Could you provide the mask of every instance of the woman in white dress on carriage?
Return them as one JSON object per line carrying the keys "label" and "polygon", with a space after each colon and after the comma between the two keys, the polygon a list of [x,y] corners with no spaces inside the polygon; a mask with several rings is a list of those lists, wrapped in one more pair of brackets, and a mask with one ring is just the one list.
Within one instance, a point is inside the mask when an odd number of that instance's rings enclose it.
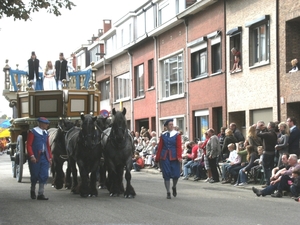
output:
{"label": "woman in white dress on carriage", "polygon": [[46,65],[46,68],[44,74],[44,83],[43,81],[44,90],[57,90],[57,86],[55,78],[55,71],[54,69],[51,61],[48,61]]}

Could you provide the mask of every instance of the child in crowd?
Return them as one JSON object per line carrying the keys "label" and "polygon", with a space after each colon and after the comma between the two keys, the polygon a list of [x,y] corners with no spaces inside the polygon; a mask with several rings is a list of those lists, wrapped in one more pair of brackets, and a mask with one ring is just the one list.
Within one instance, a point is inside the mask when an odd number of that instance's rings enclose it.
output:
{"label": "child in crowd", "polygon": [[290,189],[292,196],[292,198],[296,200],[297,201],[299,201],[300,187],[300,168],[298,167],[297,169],[297,167],[293,169],[292,174],[293,182],[291,184]]}
{"label": "child in crowd", "polygon": [[296,59],[295,59],[291,60],[292,69],[288,72],[290,73],[295,72],[299,70],[298,65],[298,60]]}
{"label": "child in crowd", "polygon": [[144,160],[140,156],[139,152],[135,152],[135,154],[133,160],[133,169],[134,167],[133,171],[135,172],[139,172],[143,167],[144,169]]}
{"label": "child in crowd", "polygon": [[257,182],[256,177],[257,179],[257,173],[263,169],[263,146],[258,146],[257,148],[258,156],[260,157],[253,162],[257,165],[251,168],[251,174],[253,174],[255,184]]}

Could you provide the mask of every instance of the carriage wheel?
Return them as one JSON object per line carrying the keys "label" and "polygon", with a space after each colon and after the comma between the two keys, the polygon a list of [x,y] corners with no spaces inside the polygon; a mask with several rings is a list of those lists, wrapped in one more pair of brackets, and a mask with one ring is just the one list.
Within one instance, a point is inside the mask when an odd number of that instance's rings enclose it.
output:
{"label": "carriage wheel", "polygon": [[25,154],[24,149],[24,144],[22,135],[18,135],[16,149],[16,159],[18,156],[18,163],[15,163],[16,171],[16,177],[18,182],[20,182],[22,181],[23,171],[23,166]]}

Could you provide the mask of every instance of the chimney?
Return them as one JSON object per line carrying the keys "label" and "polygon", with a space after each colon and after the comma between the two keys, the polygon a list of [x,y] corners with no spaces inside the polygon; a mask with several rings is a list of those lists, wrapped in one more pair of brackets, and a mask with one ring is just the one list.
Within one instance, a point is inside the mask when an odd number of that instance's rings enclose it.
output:
{"label": "chimney", "polygon": [[103,20],[103,30],[105,34],[108,30],[112,29],[111,28],[111,20]]}

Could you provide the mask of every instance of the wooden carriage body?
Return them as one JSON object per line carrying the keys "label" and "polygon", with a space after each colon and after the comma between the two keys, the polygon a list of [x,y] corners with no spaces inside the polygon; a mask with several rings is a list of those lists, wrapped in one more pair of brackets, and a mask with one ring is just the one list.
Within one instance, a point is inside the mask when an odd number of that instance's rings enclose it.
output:
{"label": "wooden carriage body", "polygon": [[9,101],[10,107],[12,107],[15,115],[11,122],[10,132],[11,136],[10,149],[10,154],[13,166],[13,174],[20,183],[22,179],[23,165],[27,160],[25,145],[28,131],[37,125],[37,117],[46,117],[50,122],[50,127],[57,127],[58,123],[61,118],[67,118],[74,121],[80,119],[81,113],[88,114],[98,115],[100,108],[100,92],[95,81],[95,73],[96,69],[93,68],[89,70],[69,73],[69,80],[63,80],[63,90],[57,90],[46,91],[42,90],[34,90],[31,83],[27,80],[27,72],[18,70],[12,70],[7,64],[4,68],[5,82],[5,87],[3,91],[4,97]]}

